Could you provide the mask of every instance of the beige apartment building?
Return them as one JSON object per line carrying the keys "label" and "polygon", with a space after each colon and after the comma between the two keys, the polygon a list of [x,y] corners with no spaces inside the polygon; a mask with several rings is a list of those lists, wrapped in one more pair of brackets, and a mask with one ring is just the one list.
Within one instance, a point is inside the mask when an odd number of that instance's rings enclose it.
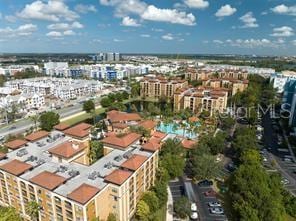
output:
{"label": "beige apartment building", "polygon": [[140,83],[140,89],[141,87],[140,93],[141,97],[147,97],[158,98],[162,97],[173,98],[173,96],[176,90],[180,88],[184,88],[188,86],[188,82],[186,80],[176,79],[167,79],[163,77],[159,76],[155,77],[145,77]]}
{"label": "beige apartment building", "polygon": [[0,154],[0,205],[5,206],[13,206],[27,220],[31,220],[26,211],[26,206],[31,201],[35,201],[40,205],[39,220],[44,221],[89,221],[98,218],[105,221],[110,213],[114,213],[119,221],[129,221],[135,212],[136,205],[143,193],[153,186],[158,165],[158,154],[160,142],[156,148],[149,148],[140,141],[141,136],[133,133],[118,137],[114,135],[107,137],[103,140],[105,154],[102,158],[90,165],[88,157],[89,149],[90,124],[82,124],[72,127],[64,124],[56,125],[54,132],[39,131],[27,136],[23,139],[19,139],[5,144],[9,149],[8,154]]}
{"label": "beige apartment building", "polygon": [[193,88],[181,89],[177,91],[174,95],[174,109],[177,111],[188,108],[195,113],[200,113],[203,111],[208,111],[212,114],[218,111],[220,113],[226,110],[227,107],[228,91],[224,89],[219,88],[215,88],[200,86],[201,87]]}

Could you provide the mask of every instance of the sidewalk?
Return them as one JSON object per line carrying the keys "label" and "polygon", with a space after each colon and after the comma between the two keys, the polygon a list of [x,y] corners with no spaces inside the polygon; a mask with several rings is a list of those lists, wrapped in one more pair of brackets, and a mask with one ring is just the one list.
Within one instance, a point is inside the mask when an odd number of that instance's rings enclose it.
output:
{"label": "sidewalk", "polygon": [[167,186],[168,198],[167,204],[167,208],[166,221],[172,221],[173,219],[173,201],[172,194],[170,190],[169,186]]}

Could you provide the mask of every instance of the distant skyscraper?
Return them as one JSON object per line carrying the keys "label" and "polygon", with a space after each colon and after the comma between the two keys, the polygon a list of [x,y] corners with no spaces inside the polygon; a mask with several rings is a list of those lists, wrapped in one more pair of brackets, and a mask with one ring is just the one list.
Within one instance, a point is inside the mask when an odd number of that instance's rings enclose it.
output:
{"label": "distant skyscraper", "polygon": [[120,61],[121,59],[121,55],[120,53],[116,53],[110,52],[108,53],[100,53],[96,55],[93,56],[93,59],[96,61],[113,62],[116,61]]}

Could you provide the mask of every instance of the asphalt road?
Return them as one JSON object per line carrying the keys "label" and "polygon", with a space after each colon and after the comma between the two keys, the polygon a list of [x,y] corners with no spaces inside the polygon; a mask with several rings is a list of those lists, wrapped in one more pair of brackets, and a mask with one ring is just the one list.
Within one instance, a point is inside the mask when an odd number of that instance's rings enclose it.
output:
{"label": "asphalt road", "polygon": [[[271,120],[269,115],[265,115],[262,121],[262,122],[264,129],[264,145],[266,149],[269,149],[268,158],[268,162],[266,163],[271,163],[273,159],[274,160],[276,161],[276,167],[278,171],[279,171],[283,178],[285,178],[289,180],[289,184],[285,185],[285,188],[290,191],[293,195],[296,195],[296,174],[292,172],[296,170],[296,163],[292,163],[283,161],[283,157],[286,156],[291,156],[291,154],[287,148],[284,152],[279,143],[279,137],[283,137],[280,139],[284,139],[282,134],[280,133],[282,132],[277,133],[273,127],[272,124],[272,120]],[[279,127],[279,124],[276,125]]]}

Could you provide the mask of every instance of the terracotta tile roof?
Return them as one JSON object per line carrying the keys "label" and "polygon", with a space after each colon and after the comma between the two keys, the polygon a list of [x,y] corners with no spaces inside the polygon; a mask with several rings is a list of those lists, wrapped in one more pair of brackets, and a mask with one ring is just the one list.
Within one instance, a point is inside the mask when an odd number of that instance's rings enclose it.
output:
{"label": "terracotta tile roof", "polygon": [[18,176],[31,169],[33,166],[27,163],[25,163],[21,161],[14,159],[16,160],[13,160],[0,166],[1,169],[16,176]]}
{"label": "terracotta tile roof", "polygon": [[113,128],[115,128],[124,129],[128,127],[128,125],[124,123],[116,123],[112,124]]}
{"label": "terracotta tile roof", "polygon": [[100,190],[97,188],[93,186],[87,184],[83,184],[77,188],[69,194],[68,195],[67,197],[72,200],[73,200],[81,204],[85,204],[86,203],[97,194]]}
{"label": "terracotta tile roof", "polygon": [[89,135],[90,131],[89,130],[92,126],[92,125],[84,123],[81,123],[68,129],[63,131],[66,134],[70,136],[81,138],[83,138]]}
{"label": "terracotta tile roof", "polygon": [[56,188],[64,183],[67,179],[63,177],[47,171],[43,171],[45,172],[42,172],[30,179],[31,182],[40,186],[41,187],[45,188],[52,191],[52,190],[56,189]]}
{"label": "terracotta tile roof", "polygon": [[200,120],[195,116],[193,116],[188,119],[190,123],[191,122],[198,122]]}
{"label": "terracotta tile roof", "polygon": [[48,136],[49,134],[49,132],[42,130],[40,131],[38,131],[30,134],[25,137],[26,140],[33,142]]}
{"label": "terracotta tile roof", "polygon": [[192,149],[193,145],[197,143],[196,142],[192,140],[184,139],[183,141],[182,139],[182,144],[185,149]]}
{"label": "terracotta tile roof", "polygon": [[135,171],[140,167],[142,166],[144,162],[148,159],[148,157],[141,155],[135,154],[133,155],[127,160],[123,163],[122,162],[121,167],[134,171]]}
{"label": "terracotta tile roof", "polygon": [[10,149],[15,150],[20,148],[24,146],[28,141],[20,139],[16,139],[16,140],[11,141],[4,144],[4,145]]}
{"label": "terracotta tile roof", "polygon": [[142,150],[143,148],[144,150],[154,152],[160,149],[161,145],[157,142],[151,141],[150,140],[142,146]]}
{"label": "terracotta tile roof", "polygon": [[168,135],[165,133],[163,133],[159,131],[155,131],[152,135],[154,137],[162,139],[166,137]]}
{"label": "terracotta tile roof", "polygon": [[162,138],[157,138],[159,137],[152,136],[149,140],[149,142],[158,143],[159,144],[162,140]]}
{"label": "terracotta tile roof", "polygon": [[151,130],[155,128],[157,124],[155,121],[151,120],[146,120],[141,122],[137,125],[144,127],[146,129]]}
{"label": "terracotta tile roof", "polygon": [[141,118],[139,114],[135,113],[130,113],[122,112],[114,110],[107,112],[107,119],[109,119],[112,123],[116,122],[129,121],[137,121],[141,120]]}
{"label": "terracotta tile roof", "polygon": [[141,135],[140,135],[136,133],[130,133],[122,137],[114,136],[110,136],[103,139],[102,142],[106,144],[117,146],[123,148],[127,148],[127,147],[135,142],[140,139]]}
{"label": "terracotta tile roof", "polygon": [[56,125],[55,124],[54,129],[61,131],[63,131],[71,127],[69,126],[71,125],[69,125],[65,123],[60,123]]}
{"label": "terracotta tile roof", "polygon": [[0,152],[0,160],[4,159],[4,157],[5,159],[7,155],[4,153]]}
{"label": "terracotta tile roof", "polygon": [[114,184],[121,185],[132,175],[132,172],[126,170],[116,169],[118,170],[114,170],[112,173],[105,177],[105,181],[109,182]]}
{"label": "terracotta tile roof", "polygon": [[59,145],[48,150],[51,154],[57,155],[68,159],[74,156],[78,153],[82,151],[86,148],[85,144],[73,141],[67,141]]}

